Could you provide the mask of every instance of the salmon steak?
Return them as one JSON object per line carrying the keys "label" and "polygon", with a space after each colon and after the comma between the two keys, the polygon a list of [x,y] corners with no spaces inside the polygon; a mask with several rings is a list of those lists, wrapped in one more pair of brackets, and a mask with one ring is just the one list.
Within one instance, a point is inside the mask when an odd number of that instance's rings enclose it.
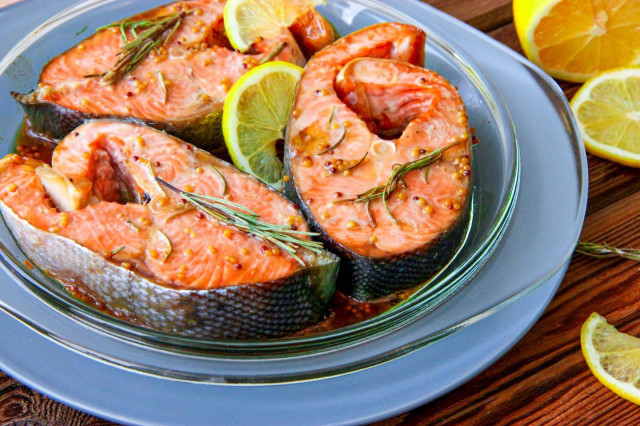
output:
{"label": "salmon steak", "polygon": [[306,223],[297,206],[267,186],[223,161],[167,134],[142,125],[102,120],[87,123],[70,133],[55,149],[51,165],[12,154],[0,161],[0,210],[26,255],[41,269],[67,287],[105,306],[108,312],[156,330],[201,338],[255,339],[281,336],[295,332],[324,319],[334,291],[339,259],[323,250],[321,243],[311,241]]}
{"label": "salmon steak", "polygon": [[424,283],[446,265],[461,245],[469,223],[471,184],[471,140],[466,109],[456,88],[435,72],[424,68],[426,34],[418,28],[397,23],[384,23],[369,27],[340,39],[314,56],[308,63],[299,86],[286,138],[285,156],[286,190],[289,197],[299,203],[313,228],[319,232],[329,247],[341,255],[342,263],[338,289],[357,300],[372,300]]}
{"label": "salmon steak", "polygon": [[277,37],[259,40],[245,53],[233,50],[226,37],[223,20],[224,0],[185,0],[165,5],[98,30],[95,34],[49,62],[42,71],[37,89],[29,94],[11,93],[23,107],[34,131],[50,138],[59,140],[81,124],[92,119],[117,119],[146,124],[169,133],[207,150],[214,151],[225,146],[221,130],[222,109],[228,91],[241,76],[263,61],[280,60],[304,66],[306,62],[305,54],[311,55],[334,40],[333,31],[327,22],[313,9],[298,19],[290,29],[286,29]]}

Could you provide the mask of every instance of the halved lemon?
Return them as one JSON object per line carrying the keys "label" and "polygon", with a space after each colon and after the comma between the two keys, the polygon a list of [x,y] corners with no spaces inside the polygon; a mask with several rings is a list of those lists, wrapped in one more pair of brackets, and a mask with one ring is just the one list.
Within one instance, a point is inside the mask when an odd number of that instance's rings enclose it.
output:
{"label": "halved lemon", "polygon": [[276,147],[278,141],[284,138],[284,134],[293,103],[297,84],[301,77],[303,69],[290,63],[275,61],[256,67],[238,80],[227,95],[223,111],[223,132],[227,148],[236,167],[255,176],[264,182],[279,190],[282,188],[282,163],[278,157]]}
{"label": "halved lemon", "polygon": [[593,154],[626,165],[634,167],[640,167],[640,67],[618,69],[605,72],[589,80],[576,94],[571,102],[571,107],[578,122],[587,150]]}
{"label": "halved lemon", "polygon": [[224,10],[224,24],[228,39],[233,47],[243,52],[247,50],[258,37],[268,38],[277,36],[282,30],[291,26],[298,18],[311,10],[318,4],[322,4],[324,0],[227,0]]}
{"label": "halved lemon", "polygon": [[614,68],[631,66],[640,64],[640,2],[636,0],[611,0],[600,2],[577,0],[513,0],[514,19],[518,35],[527,57],[547,71],[553,77],[576,82],[583,82],[603,71]]}
{"label": "halved lemon", "polygon": [[618,395],[636,404],[640,404],[640,339],[617,331],[613,326],[607,323],[606,319],[596,313],[592,313],[583,326],[581,332],[581,346],[584,357],[591,371],[601,383]]}

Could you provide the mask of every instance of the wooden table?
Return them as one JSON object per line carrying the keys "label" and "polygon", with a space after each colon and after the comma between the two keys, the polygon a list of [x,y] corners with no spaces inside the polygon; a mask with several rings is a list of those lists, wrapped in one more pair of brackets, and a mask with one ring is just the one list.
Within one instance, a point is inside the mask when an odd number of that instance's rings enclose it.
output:
{"label": "wooden table", "polygon": [[[624,332],[640,335],[640,271],[637,263],[621,260],[596,260],[577,255],[573,259],[559,292],[544,315],[523,340],[489,369],[453,392],[411,412],[383,422],[388,425],[405,424],[507,424],[544,423],[567,424],[584,423],[617,425],[640,423],[640,408],[618,397],[598,383],[589,371],[581,354],[579,336],[581,326],[591,312],[597,311]],[[628,168],[589,156],[590,180],[589,206],[583,238],[595,242],[607,242],[615,245],[640,247],[640,183],[640,171]],[[7,423],[86,425],[110,424],[57,403],[23,386],[0,372],[0,425]],[[512,20],[511,0],[423,0],[428,3],[480,29],[516,51],[521,52]],[[567,96],[572,96],[577,86],[561,82]],[[17,0],[0,0],[0,6],[11,3]]]}

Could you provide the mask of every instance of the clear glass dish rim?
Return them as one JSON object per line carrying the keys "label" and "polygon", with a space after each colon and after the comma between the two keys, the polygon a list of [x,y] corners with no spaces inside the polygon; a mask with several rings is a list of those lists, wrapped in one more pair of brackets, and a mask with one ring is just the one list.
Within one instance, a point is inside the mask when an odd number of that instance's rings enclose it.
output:
{"label": "clear glass dish rim", "polygon": [[[72,298],[54,294],[48,290],[20,266],[20,262],[10,253],[4,245],[0,243],[0,259],[4,267],[28,290],[50,307],[84,325],[106,333],[118,339],[172,352],[203,355],[218,358],[243,356],[250,359],[278,359],[309,353],[313,354],[329,350],[335,350],[356,344],[364,340],[386,335],[418,319],[436,307],[425,302],[434,295],[419,292],[399,307],[366,321],[327,333],[309,336],[260,341],[230,341],[200,340],[158,332],[130,324],[93,309]],[[510,173],[508,196],[481,247],[446,276],[438,285],[450,288],[457,283],[461,283],[454,291],[446,295],[446,300],[466,284],[484,264],[493,252],[505,231],[513,213],[519,188],[520,166],[519,150],[513,123],[501,97],[493,87],[488,78],[484,77],[472,60],[455,49],[438,35],[438,31],[430,31],[429,40],[465,68],[461,71],[474,81],[485,97],[492,101],[493,115],[504,119],[500,125],[512,147],[514,160]],[[2,61],[2,72],[17,54],[51,29],[93,8],[109,4],[118,0],[91,0],[77,3],[53,17],[15,46]],[[411,17],[398,13],[404,22],[412,21]],[[374,8],[379,6],[367,0],[360,0]],[[420,28],[426,25],[414,21]],[[438,335],[447,330],[432,334]],[[382,330],[375,329],[382,325]]]}

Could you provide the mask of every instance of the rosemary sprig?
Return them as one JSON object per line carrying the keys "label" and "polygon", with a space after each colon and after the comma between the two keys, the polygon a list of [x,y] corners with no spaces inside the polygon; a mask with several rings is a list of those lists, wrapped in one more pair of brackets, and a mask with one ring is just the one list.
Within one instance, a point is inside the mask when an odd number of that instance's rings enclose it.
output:
{"label": "rosemary sprig", "polygon": [[[115,27],[119,27],[123,41],[126,44],[118,54],[119,59],[115,66],[110,70],[101,74],[92,74],[84,77],[89,78],[100,77],[105,84],[114,85],[126,75],[138,67],[149,54],[160,46],[165,46],[176,32],[184,19],[191,11],[185,11],[173,14],[148,20],[132,21],[125,20],[120,23],[116,23],[105,26],[98,29],[99,30]],[[127,30],[130,30],[134,38],[130,42],[127,37]],[[139,34],[137,30],[145,30]]]}
{"label": "rosemary sprig", "polygon": [[261,220],[258,214],[246,207],[221,198],[192,193],[180,190],[160,178],[156,178],[158,183],[177,193],[198,209],[219,221],[240,231],[249,233],[274,244],[287,253],[302,265],[306,263],[296,255],[298,247],[320,254],[323,250],[322,243],[309,240],[304,240],[298,237],[305,236],[314,237],[320,235],[312,232],[295,231],[291,226],[270,224]]}
{"label": "rosemary sprig", "polygon": [[640,261],[640,250],[627,248],[619,248],[613,247],[607,244],[601,244],[579,241],[575,250],[577,253],[596,258],[613,258],[618,257],[636,261]]}
{"label": "rosemary sprig", "polygon": [[272,51],[259,62],[259,65],[261,65],[271,61],[272,60],[278,55],[287,47],[288,43],[287,42],[283,42],[280,44]]}
{"label": "rosemary sprig", "polygon": [[367,203],[367,205],[372,201],[376,199],[381,198],[387,212],[396,225],[397,221],[390,211],[387,201],[397,187],[400,181],[405,187],[407,186],[403,179],[406,174],[411,171],[425,168],[439,160],[445,152],[461,143],[464,140],[460,139],[444,147],[434,151],[428,155],[415,161],[402,164],[395,166],[389,179],[385,185],[378,186],[358,195],[355,199],[347,200],[356,203]]}

